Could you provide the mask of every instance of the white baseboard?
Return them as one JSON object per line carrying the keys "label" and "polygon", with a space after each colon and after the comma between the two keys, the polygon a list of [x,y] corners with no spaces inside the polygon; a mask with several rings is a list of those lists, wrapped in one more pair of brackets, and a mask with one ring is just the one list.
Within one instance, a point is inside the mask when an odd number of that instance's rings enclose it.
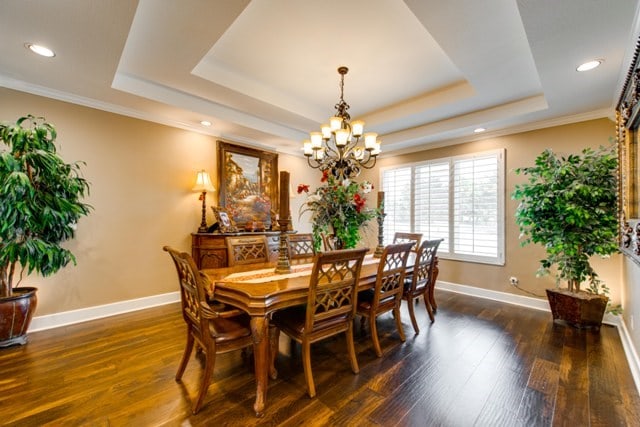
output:
{"label": "white baseboard", "polygon": [[181,301],[180,300],[180,295],[178,291],[174,292],[136,299],[124,301],[81,309],[34,317],[29,328],[29,332],[34,332],[102,318],[153,307]]}
{"label": "white baseboard", "polygon": [[477,297],[526,307],[538,310],[546,311],[550,311],[548,303],[546,299],[536,298],[480,288],[438,280],[437,283],[436,289],[448,291]]}
{"label": "white baseboard", "polygon": [[[451,292],[513,304],[539,310],[551,312],[546,299],[528,297],[464,285],[437,280],[437,289]],[[603,319],[603,323],[616,327],[620,336],[625,355],[637,389],[640,393],[640,358],[639,358],[625,324],[621,316],[607,313]]]}
{"label": "white baseboard", "polygon": [[618,315],[615,316],[611,315],[606,315],[610,317],[615,321],[611,323],[617,327],[625,354],[637,389],[640,393],[640,359],[634,346],[630,335],[622,316]]}

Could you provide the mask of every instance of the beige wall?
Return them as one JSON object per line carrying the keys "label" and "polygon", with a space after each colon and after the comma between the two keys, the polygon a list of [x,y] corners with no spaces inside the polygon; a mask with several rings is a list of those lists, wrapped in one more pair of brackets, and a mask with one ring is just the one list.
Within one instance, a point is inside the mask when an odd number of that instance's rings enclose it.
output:
{"label": "beige wall", "polygon": [[[67,244],[77,257],[77,266],[70,266],[48,278],[30,277],[22,284],[37,286],[39,290],[38,316],[177,291],[176,274],[167,254],[162,251],[163,244],[190,251],[190,233],[195,232],[201,220],[201,204],[196,193],[191,192],[197,170],[204,169],[216,177],[216,138],[80,106],[0,88],[0,121],[14,121],[22,115],[31,114],[44,117],[56,126],[61,156],[68,162],[79,160],[87,162],[82,172],[91,184],[91,192],[87,202],[94,207],[93,212],[78,223],[77,238]],[[318,172],[309,170],[303,159],[280,154],[279,169],[291,171],[292,183],[314,179]],[[208,206],[214,204],[218,197],[216,193],[207,196]],[[296,213],[301,197],[291,201],[292,211]],[[211,210],[207,208],[208,224],[213,221]],[[293,213],[294,227],[299,217]]]}
{"label": "beige wall", "polygon": [[[517,203],[509,198],[516,183],[525,182],[524,176],[515,176],[514,169],[532,165],[535,157],[546,148],[553,148],[556,153],[577,153],[587,146],[595,147],[609,144],[609,139],[614,136],[615,126],[609,119],[600,119],[495,138],[383,159],[378,164],[383,167],[495,149],[505,149],[506,156],[505,207],[506,222],[505,227],[505,266],[497,266],[455,261],[440,260],[440,279],[449,282],[522,295],[532,296],[515,289],[509,284],[509,276],[517,276],[521,287],[545,299],[544,288],[555,286],[552,277],[536,278],[535,273],[544,254],[542,247],[529,245],[525,247],[520,246],[518,229],[515,223],[514,216]],[[611,289],[611,297],[615,302],[620,302],[620,282],[621,256],[614,256],[610,259],[594,259],[594,268]],[[371,176],[378,185],[379,176]]]}

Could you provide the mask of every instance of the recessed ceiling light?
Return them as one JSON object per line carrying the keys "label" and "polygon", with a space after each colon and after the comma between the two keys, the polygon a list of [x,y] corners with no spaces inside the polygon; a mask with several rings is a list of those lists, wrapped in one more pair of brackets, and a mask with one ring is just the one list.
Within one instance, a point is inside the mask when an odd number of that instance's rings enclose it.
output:
{"label": "recessed ceiling light", "polygon": [[581,72],[591,70],[599,66],[604,61],[599,59],[597,60],[593,60],[586,62],[582,64],[575,69],[579,72]]}
{"label": "recessed ceiling light", "polygon": [[199,123],[203,126],[204,126],[208,127],[212,125],[213,124],[209,121],[203,120]]}
{"label": "recessed ceiling light", "polygon": [[475,129],[474,128],[474,133],[480,133],[486,131],[486,128],[480,127]]}
{"label": "recessed ceiling light", "polygon": [[54,57],[55,53],[50,49],[44,46],[30,43],[25,43],[25,47],[29,49],[33,52],[39,55],[47,57]]}

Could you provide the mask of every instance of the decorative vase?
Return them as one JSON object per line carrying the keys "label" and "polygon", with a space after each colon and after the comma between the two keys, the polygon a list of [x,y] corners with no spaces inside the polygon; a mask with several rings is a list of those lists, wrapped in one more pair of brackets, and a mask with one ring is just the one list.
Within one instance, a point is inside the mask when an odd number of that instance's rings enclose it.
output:
{"label": "decorative vase", "polygon": [[606,308],[609,299],[605,295],[594,294],[583,291],[575,293],[565,289],[547,289],[546,291],[552,314],[554,320],[562,320],[571,325],[578,328],[593,328],[599,331]]}
{"label": "decorative vase", "polygon": [[28,287],[14,289],[12,297],[0,298],[0,348],[15,345],[24,345],[27,341],[27,331],[30,325],[32,317],[37,305],[37,298],[36,294],[37,288]]}

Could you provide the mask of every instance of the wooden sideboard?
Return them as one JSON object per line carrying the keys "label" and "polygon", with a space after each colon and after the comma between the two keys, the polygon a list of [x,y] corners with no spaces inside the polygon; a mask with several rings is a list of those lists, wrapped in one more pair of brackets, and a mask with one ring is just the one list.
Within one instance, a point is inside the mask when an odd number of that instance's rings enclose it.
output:
{"label": "wooden sideboard", "polygon": [[279,238],[280,232],[276,231],[267,231],[263,232],[248,232],[226,233],[192,233],[192,256],[196,264],[199,269],[210,268],[228,267],[227,250],[225,239],[228,236],[266,235],[268,240],[270,255],[270,260],[274,261],[278,259],[279,249]]}

